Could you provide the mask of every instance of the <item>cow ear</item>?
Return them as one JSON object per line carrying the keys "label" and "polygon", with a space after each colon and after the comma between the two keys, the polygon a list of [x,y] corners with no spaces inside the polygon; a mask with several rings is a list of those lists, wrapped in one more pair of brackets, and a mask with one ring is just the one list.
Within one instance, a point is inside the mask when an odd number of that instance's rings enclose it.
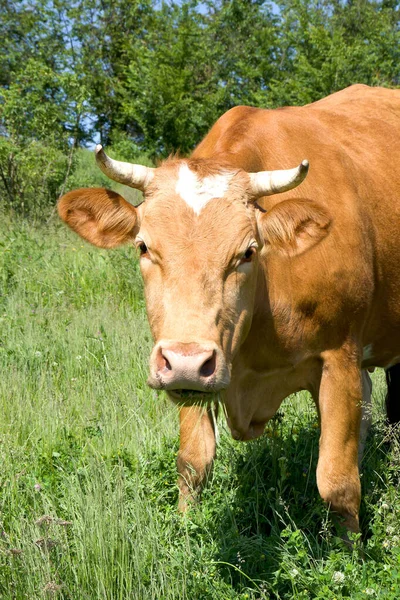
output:
{"label": "cow ear", "polygon": [[58,211],[61,218],[67,225],[82,237],[94,245],[104,248],[111,248],[119,246],[133,240],[138,230],[136,209],[117,193],[103,188],[87,188],[72,191],[63,196],[58,202]]}
{"label": "cow ear", "polygon": [[259,217],[260,232],[265,244],[265,250],[270,251],[275,251],[288,256],[300,255],[318,243],[327,236],[330,230],[332,220],[325,209],[313,202],[306,200],[285,200],[276,205],[268,212]]}

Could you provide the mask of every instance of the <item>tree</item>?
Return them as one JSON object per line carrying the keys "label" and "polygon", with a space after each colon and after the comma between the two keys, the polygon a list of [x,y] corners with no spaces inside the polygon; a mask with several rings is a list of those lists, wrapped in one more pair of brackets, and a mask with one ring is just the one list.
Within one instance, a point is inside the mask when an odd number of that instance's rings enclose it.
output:
{"label": "tree", "polygon": [[398,3],[391,2],[390,8],[384,3],[367,0],[358,0],[341,2],[337,0],[284,0],[278,2],[281,12],[281,60],[275,83],[272,87],[274,103],[281,104],[302,104],[316,100],[354,83],[394,86],[400,84],[399,77],[400,40]]}
{"label": "tree", "polygon": [[162,155],[179,150],[185,153],[190,151],[222,113],[238,103],[254,103],[260,90],[266,90],[268,80],[273,70],[274,45],[277,38],[275,21],[269,3],[238,0],[208,3],[189,0],[182,3],[163,4],[160,9],[152,12],[141,36],[128,37],[126,58],[128,62],[126,85],[119,88],[119,95],[123,100],[115,120],[118,129],[133,139],[137,145],[153,155]]}
{"label": "tree", "polygon": [[0,41],[3,71],[1,79],[0,106],[0,190],[3,201],[9,206],[26,214],[41,211],[42,207],[55,199],[65,183],[72,166],[74,149],[88,137],[84,127],[85,104],[84,84],[75,73],[72,52],[66,50],[66,36],[65,32],[66,12],[62,5],[39,0],[35,2],[1,0],[4,9],[0,18],[0,31],[5,34]]}
{"label": "tree", "polygon": [[[27,208],[53,202],[58,194],[77,182],[74,171],[81,177],[88,159],[85,153],[76,154],[76,150],[99,140],[120,159],[148,161],[178,151],[189,153],[220,115],[233,106],[243,104],[272,108],[278,106],[311,102],[356,82],[373,85],[400,86],[399,0],[277,0],[273,3],[263,0],[172,0],[160,3],[153,0],[71,0],[0,0],[0,195],[9,205]],[[95,183],[96,176],[92,172],[87,180]]]}

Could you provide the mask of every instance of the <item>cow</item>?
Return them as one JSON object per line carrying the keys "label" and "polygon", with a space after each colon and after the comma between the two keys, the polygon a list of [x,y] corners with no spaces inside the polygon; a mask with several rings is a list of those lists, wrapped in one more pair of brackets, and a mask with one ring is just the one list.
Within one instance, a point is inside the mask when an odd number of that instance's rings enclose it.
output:
{"label": "cow", "polygon": [[109,248],[133,242],[139,250],[149,323],[155,344],[150,356],[149,385],[156,390],[165,390],[180,411],[180,446],[178,456],[180,510],[185,510],[202,486],[212,466],[216,449],[213,401],[218,393],[234,440],[252,440],[262,435],[267,422],[275,415],[284,398],[297,391],[308,390],[315,401],[320,423],[317,487],[322,498],[350,532],[359,532],[360,482],[358,460],[359,437],[366,437],[361,407],[369,402],[371,391],[367,368],[391,367],[400,361],[400,91],[355,85],[306,106],[270,110],[243,106],[233,107],[219,119],[189,157],[170,156],[155,169],[110,159],[100,145],[96,148],[97,164],[110,179],[143,191],[145,201],[135,208],[115,192],[101,188],[73,190],[62,197],[57,208],[62,219],[83,238],[98,247]]}

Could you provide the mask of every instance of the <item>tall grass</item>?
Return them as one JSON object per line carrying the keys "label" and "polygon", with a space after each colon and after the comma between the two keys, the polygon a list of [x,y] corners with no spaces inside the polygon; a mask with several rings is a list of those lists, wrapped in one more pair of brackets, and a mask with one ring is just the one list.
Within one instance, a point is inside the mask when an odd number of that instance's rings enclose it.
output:
{"label": "tall grass", "polygon": [[234,443],[222,421],[217,463],[201,504],[184,517],[176,513],[177,494],[175,461],[178,444],[177,409],[146,386],[148,355],[151,347],[137,262],[132,248],[106,252],[89,247],[59,224],[39,228],[2,219],[0,234],[0,599],[37,599],[53,597],[75,600],[163,600],[301,598],[400,598],[400,500],[399,496],[400,448],[394,437],[386,430],[383,420],[384,377],[380,371],[374,374],[374,422],[364,458],[362,520],[365,561],[345,549],[336,536],[316,488],[315,474],[318,446],[316,414],[308,395],[301,393],[289,398],[262,438],[249,444]]}

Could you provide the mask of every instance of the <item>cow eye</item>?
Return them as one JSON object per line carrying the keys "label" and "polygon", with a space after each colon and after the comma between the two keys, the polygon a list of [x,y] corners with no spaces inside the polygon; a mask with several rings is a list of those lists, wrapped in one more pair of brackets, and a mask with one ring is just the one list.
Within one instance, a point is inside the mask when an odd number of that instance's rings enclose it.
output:
{"label": "cow eye", "polygon": [[148,253],[148,249],[146,245],[143,241],[140,241],[137,245],[137,247],[140,253],[140,256],[143,256],[147,254]]}
{"label": "cow eye", "polygon": [[142,255],[147,253],[147,247],[145,243],[143,241],[139,246],[139,250],[141,254]]}
{"label": "cow eye", "polygon": [[242,257],[240,264],[247,263],[251,262],[255,254],[256,250],[254,246],[250,246],[252,247],[249,247]]}

